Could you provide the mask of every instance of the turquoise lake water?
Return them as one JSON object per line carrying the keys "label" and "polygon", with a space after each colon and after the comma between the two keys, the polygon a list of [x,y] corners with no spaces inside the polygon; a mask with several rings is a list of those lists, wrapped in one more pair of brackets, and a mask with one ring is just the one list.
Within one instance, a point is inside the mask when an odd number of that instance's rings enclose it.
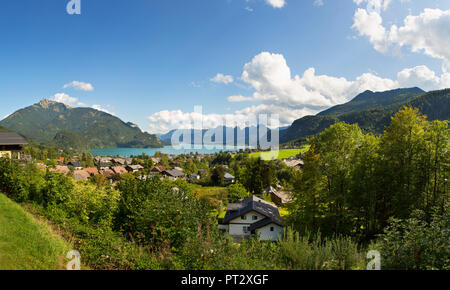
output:
{"label": "turquoise lake water", "polygon": [[110,148],[87,150],[94,156],[116,156],[127,157],[140,155],[144,153],[149,156],[154,156],[156,152],[161,152],[161,153],[174,155],[181,154],[195,153],[204,154],[211,154],[218,153],[222,151],[237,151],[240,149],[245,149],[245,146],[223,146],[222,148],[218,148],[210,149],[203,147],[199,149],[198,148],[182,149],[176,149],[171,146],[166,146],[162,148]]}

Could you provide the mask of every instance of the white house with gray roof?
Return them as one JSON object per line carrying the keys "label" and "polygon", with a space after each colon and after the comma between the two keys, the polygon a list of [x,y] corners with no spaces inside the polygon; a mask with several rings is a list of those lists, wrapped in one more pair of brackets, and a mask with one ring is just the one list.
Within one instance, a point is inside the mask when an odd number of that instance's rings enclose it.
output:
{"label": "white house with gray roof", "polygon": [[227,234],[237,239],[250,237],[252,235],[258,235],[260,240],[276,241],[283,233],[283,229],[284,225],[282,221],[277,207],[255,196],[253,196],[236,203],[230,203],[226,214],[219,228],[225,230]]}

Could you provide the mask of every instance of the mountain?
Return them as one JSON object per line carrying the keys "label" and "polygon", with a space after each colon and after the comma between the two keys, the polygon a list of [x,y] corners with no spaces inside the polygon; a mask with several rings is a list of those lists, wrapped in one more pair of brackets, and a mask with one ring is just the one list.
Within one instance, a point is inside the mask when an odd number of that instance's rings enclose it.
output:
{"label": "mountain", "polygon": [[425,93],[422,89],[415,87],[416,88],[399,89],[382,92],[373,92],[368,90],[360,94],[353,99],[349,102],[345,104],[336,106],[322,112],[317,115],[319,116],[336,116],[347,113],[369,109],[377,108],[382,107],[401,102],[404,102],[414,96]]}
{"label": "mountain", "polygon": [[[215,134],[222,133],[223,139],[223,145],[227,145],[227,140],[229,141],[227,132],[232,132],[234,140],[233,145],[236,146],[242,146],[250,144],[250,132],[256,132],[257,140],[256,139],[257,145],[260,145],[259,140],[259,130],[260,126],[256,126],[243,128],[235,127],[233,128],[231,127],[220,126],[212,129],[205,129],[201,130],[195,129],[182,129],[180,132],[180,143],[184,143],[182,132],[187,135],[191,135],[191,140],[190,144],[196,144],[194,138],[196,134],[201,134],[201,144],[203,144],[203,139],[206,133],[210,130]],[[170,131],[167,133],[158,135],[161,141],[168,144],[171,144],[171,140],[173,135],[178,131],[176,129]],[[267,135],[268,141],[270,141],[271,135],[269,129],[266,127],[260,127],[267,132],[263,135]],[[215,142],[215,136],[214,134],[211,141]],[[286,129],[287,127],[283,127]]]}
{"label": "mountain", "polygon": [[333,124],[341,121],[351,124],[357,123],[364,131],[378,134],[382,133],[385,127],[390,124],[390,118],[400,109],[404,106],[410,106],[419,109],[421,113],[427,115],[429,120],[450,120],[450,89],[448,89],[426,93],[416,87],[412,89],[405,89],[376,93],[367,91],[359,95],[353,100],[346,104],[334,107],[315,116],[307,116],[297,120],[293,123],[291,127],[280,132],[280,142],[284,143],[297,140],[303,140],[324,130]]}
{"label": "mountain", "polygon": [[49,100],[45,99],[38,103],[20,110],[16,112],[0,122],[0,126],[15,131],[28,138],[41,144],[57,146],[61,148],[70,148],[79,150],[99,148],[116,147],[151,148],[162,147],[162,143],[157,136],[143,132],[134,123],[126,123],[118,118],[107,113],[90,108],[72,108],[64,104]]}

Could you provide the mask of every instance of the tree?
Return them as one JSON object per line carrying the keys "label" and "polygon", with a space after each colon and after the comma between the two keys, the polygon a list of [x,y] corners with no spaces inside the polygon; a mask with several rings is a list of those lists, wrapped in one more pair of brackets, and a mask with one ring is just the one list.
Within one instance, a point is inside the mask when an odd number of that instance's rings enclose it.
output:
{"label": "tree", "polygon": [[211,176],[211,182],[214,184],[212,185],[220,186],[224,184],[224,182],[225,168],[222,166],[216,166],[213,170]]}
{"label": "tree", "polygon": [[234,183],[236,184],[229,185],[227,188],[228,196],[228,201],[231,203],[233,203],[244,199],[250,196],[248,192],[244,186],[238,183]]}

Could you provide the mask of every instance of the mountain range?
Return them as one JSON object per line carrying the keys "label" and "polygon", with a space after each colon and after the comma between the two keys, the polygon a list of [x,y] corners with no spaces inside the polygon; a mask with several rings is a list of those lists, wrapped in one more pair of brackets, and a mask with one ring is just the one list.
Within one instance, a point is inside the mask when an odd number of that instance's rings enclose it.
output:
{"label": "mountain range", "polygon": [[115,147],[148,148],[155,148],[164,146],[157,136],[141,131],[134,123],[126,123],[114,116],[110,114],[90,108],[72,108],[64,104],[49,100],[44,99],[38,103],[17,111],[0,122],[0,126],[16,132],[22,135],[28,139],[42,144],[55,146],[59,148],[66,149],[83,150],[87,149]]}
{"label": "mountain range", "polygon": [[[157,148],[171,143],[172,137],[176,130],[158,136],[141,131],[134,123],[126,123],[110,114],[90,108],[72,108],[64,104],[44,99],[38,103],[17,111],[0,122],[0,131],[15,131],[32,141],[42,144],[55,146],[58,148],[79,150],[114,147],[149,148]],[[280,143],[301,142],[314,135],[324,130],[333,124],[341,121],[351,124],[357,123],[364,131],[376,134],[381,134],[393,115],[404,106],[411,106],[419,109],[421,113],[427,115],[429,120],[450,120],[450,89],[428,92],[423,91],[419,88],[407,88],[380,92],[365,91],[347,103],[330,108],[314,116],[307,116],[294,121],[292,125],[288,127],[280,128]],[[234,135],[234,145],[249,145],[250,132],[254,130],[259,133],[259,127],[235,128],[219,127],[214,130],[223,134],[226,145],[227,131]],[[187,134],[191,134],[191,143],[194,144],[194,134],[201,134],[202,140],[207,130],[186,130]],[[238,136],[245,136],[237,143]]]}
{"label": "mountain range", "polygon": [[410,106],[419,109],[421,113],[427,115],[429,120],[450,120],[450,89],[429,92],[425,92],[419,88],[407,88],[381,92],[366,91],[360,94],[348,103],[330,108],[314,116],[306,116],[295,121],[288,129],[280,131],[280,142],[285,143],[293,141],[304,141],[308,137],[312,136],[322,131],[337,122],[345,122],[351,124],[358,124],[364,131],[376,134],[381,134],[386,126],[390,124],[390,120],[393,115],[404,106]]}

